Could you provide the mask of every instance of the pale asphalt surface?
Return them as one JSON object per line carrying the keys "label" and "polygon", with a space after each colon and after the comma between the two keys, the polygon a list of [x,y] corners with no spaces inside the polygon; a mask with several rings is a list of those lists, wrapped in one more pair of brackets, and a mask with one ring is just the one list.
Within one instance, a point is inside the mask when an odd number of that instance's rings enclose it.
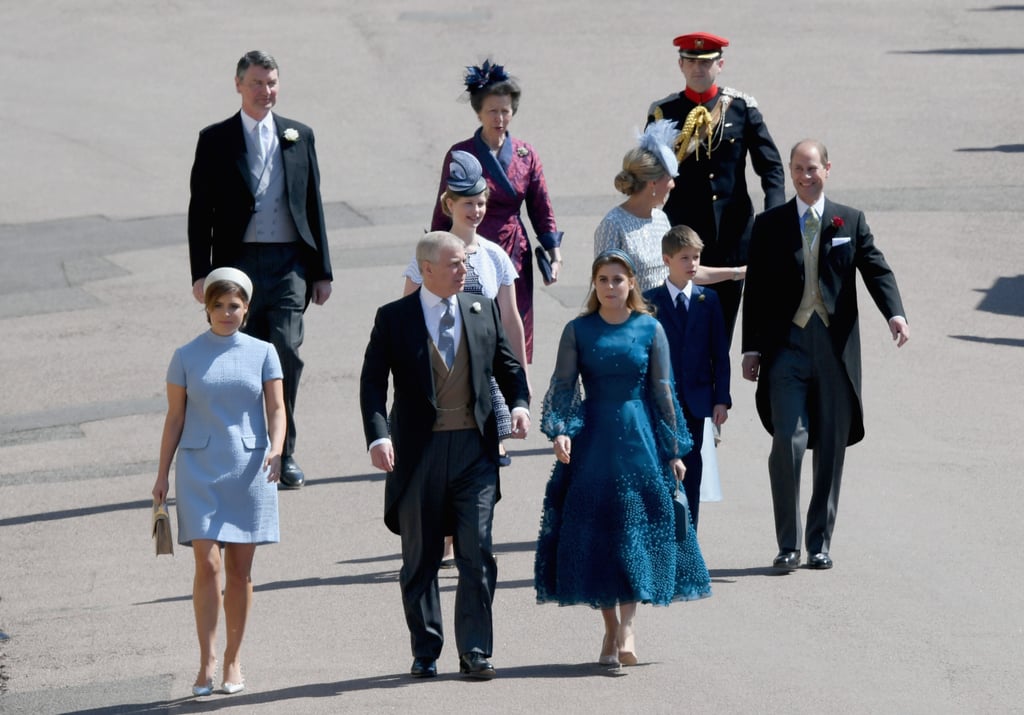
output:
{"label": "pale asphalt surface", "polygon": [[[0,370],[7,380],[0,404],[0,633],[0,713],[117,712],[529,712],[1002,713],[1022,710],[1021,458],[1024,327],[1021,98],[1021,6],[926,1],[799,4],[782,8],[749,1],[698,9],[604,2],[436,4],[388,1],[347,9],[343,3],[247,3],[244,15],[231,5],[53,1],[0,7],[6,73],[0,185]],[[709,601],[639,611],[638,650],[644,665],[614,679],[595,665],[602,630],[596,612],[534,605],[531,556],[551,451],[537,431],[514,449],[494,527],[500,566],[493,683],[463,682],[450,644],[435,681],[413,682],[397,583],[399,541],[381,523],[382,481],[365,454],[356,402],[358,371],[374,308],[401,293],[401,270],[426,222],[443,151],[477,126],[470,108],[458,101],[461,66],[492,54],[522,80],[525,95],[512,132],[532,143],[543,159],[565,241],[566,273],[559,285],[538,291],[535,426],[561,328],[584,301],[593,227],[617,200],[611,181],[649,102],[681,86],[670,38],[698,28],[732,39],[721,81],[757,96],[780,150],[809,134],[826,141],[834,164],[828,195],[863,209],[900,282],[912,328],[911,344],[897,352],[870,301],[861,300],[867,439],[849,451],[831,571],[774,576],[767,567],[775,553],[766,470],[768,439],[753,413],[752,384],[733,379],[734,405],[719,455],[725,500],[704,507],[700,537],[715,584]],[[148,537],[148,503],[162,422],[164,373],[171,351],[204,328],[199,306],[190,297],[184,231],[188,173],[197,129],[238,109],[230,75],[238,55],[259,46],[282,62],[280,112],[311,124],[317,135],[336,277],[332,301],[309,311],[298,454],[311,483],[282,497],[282,544],[257,551],[255,600],[244,652],[247,691],[193,702],[188,695],[196,664],[188,550],[156,560]],[[446,575],[443,586],[449,623],[454,580]]]}

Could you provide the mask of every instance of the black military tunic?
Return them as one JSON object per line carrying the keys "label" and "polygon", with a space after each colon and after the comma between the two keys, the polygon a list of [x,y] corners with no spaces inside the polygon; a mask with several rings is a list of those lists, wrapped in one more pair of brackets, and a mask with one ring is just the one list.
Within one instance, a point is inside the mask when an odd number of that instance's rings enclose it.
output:
{"label": "black military tunic", "polygon": [[[689,142],[688,152],[680,152],[679,175],[664,208],[672,225],[687,225],[696,231],[705,245],[700,262],[710,266],[738,266],[746,263],[754,210],[747,188],[745,172],[748,153],[755,172],[760,176],[765,197],[764,208],[772,208],[785,202],[785,174],[782,161],[754,99],[731,88],[723,87],[703,104],[713,118],[709,141],[707,135],[700,136],[698,142]],[[690,113],[699,103],[683,92],[672,94],[653,103],[649,109],[647,123],[663,118],[674,120],[682,131]],[[713,284],[722,300],[728,331],[731,337],[743,287],[739,282]]]}

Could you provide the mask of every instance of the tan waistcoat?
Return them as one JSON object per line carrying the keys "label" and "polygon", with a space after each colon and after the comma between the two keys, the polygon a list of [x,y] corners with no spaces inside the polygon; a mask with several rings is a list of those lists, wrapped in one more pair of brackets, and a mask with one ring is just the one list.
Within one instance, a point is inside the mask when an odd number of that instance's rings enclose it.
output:
{"label": "tan waistcoat", "polygon": [[477,428],[472,403],[472,393],[470,377],[470,368],[466,336],[464,330],[450,372],[442,356],[433,343],[430,353],[436,396],[437,414],[433,431],[447,431]]}

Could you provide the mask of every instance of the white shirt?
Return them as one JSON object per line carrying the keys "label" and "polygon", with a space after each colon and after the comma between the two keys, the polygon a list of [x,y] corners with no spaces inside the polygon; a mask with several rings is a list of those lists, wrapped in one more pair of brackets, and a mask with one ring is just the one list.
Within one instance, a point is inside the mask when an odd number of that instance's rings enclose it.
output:
{"label": "white shirt", "polygon": [[670,294],[673,305],[676,305],[678,294],[683,294],[685,304],[688,310],[693,288],[693,284],[692,281],[688,281],[686,285],[681,289],[676,287],[671,281],[670,279],[666,279],[665,284]]}
{"label": "white shirt", "polygon": [[445,310],[445,306],[450,304],[454,320],[454,352],[457,353],[461,340],[462,318],[457,299],[453,296],[444,299],[437,296],[422,286],[419,293],[421,305],[423,309],[427,330],[435,345],[439,344],[440,322]]}
{"label": "white shirt", "polygon": [[805,204],[797,195],[796,200],[801,232],[802,235],[808,208],[814,208],[819,220],[819,229],[812,242],[811,247],[818,239],[821,232],[821,227],[820,223],[823,216],[825,198],[823,193],[813,205]]}
{"label": "white shirt", "polygon": [[[267,136],[267,143],[264,148],[265,150],[265,156],[271,156],[278,146],[279,141],[277,136],[272,112],[268,112],[262,120],[258,121],[251,117],[244,110],[240,113],[245,133],[256,141],[260,141],[260,134],[265,132]],[[255,133],[258,125],[260,128],[259,133]],[[262,127],[266,127],[265,131]]]}

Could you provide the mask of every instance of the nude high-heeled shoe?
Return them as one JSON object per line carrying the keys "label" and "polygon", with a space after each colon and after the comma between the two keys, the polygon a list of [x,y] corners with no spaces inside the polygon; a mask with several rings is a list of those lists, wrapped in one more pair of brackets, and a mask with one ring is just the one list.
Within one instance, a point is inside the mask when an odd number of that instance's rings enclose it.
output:
{"label": "nude high-heeled shoe", "polygon": [[607,666],[618,666],[620,663],[618,655],[616,638],[611,634],[606,633],[603,639],[601,653],[598,661],[600,665]]}
{"label": "nude high-heeled shoe", "polygon": [[624,666],[633,666],[638,665],[639,661],[635,652],[635,638],[632,626],[620,625],[618,633],[618,660]]}

